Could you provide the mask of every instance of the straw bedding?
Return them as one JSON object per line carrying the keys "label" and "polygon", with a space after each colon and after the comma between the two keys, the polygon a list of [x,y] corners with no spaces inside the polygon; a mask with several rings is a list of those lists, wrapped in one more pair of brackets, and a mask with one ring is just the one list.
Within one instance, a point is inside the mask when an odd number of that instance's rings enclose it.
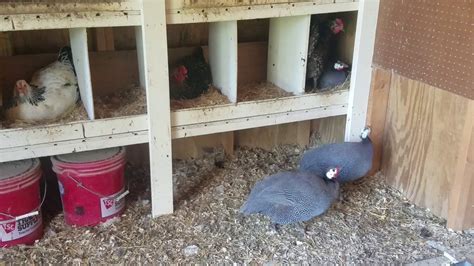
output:
{"label": "straw bedding", "polygon": [[440,251],[431,247],[433,243],[450,248],[474,246],[474,232],[459,233],[445,229],[445,221],[436,217],[427,210],[412,205],[398,192],[385,184],[384,177],[380,174],[343,187],[344,201],[335,204],[327,213],[308,222],[306,232],[302,224],[284,226],[279,233],[269,226],[269,219],[259,215],[244,217],[239,215],[238,210],[256,181],[266,175],[294,168],[303,150],[295,146],[282,146],[270,151],[242,148],[231,158],[225,158],[220,149],[199,159],[174,162],[175,213],[151,220],[150,213],[151,209],[148,182],[148,168],[128,166],[126,175],[131,182],[131,190],[125,214],[120,218],[94,228],[73,228],[64,224],[62,215],[48,216],[45,237],[34,246],[5,249],[0,251],[0,261],[19,263],[114,263],[199,262],[216,263],[220,262],[259,263],[277,262],[284,263],[301,262],[318,263],[406,263],[441,255]]}

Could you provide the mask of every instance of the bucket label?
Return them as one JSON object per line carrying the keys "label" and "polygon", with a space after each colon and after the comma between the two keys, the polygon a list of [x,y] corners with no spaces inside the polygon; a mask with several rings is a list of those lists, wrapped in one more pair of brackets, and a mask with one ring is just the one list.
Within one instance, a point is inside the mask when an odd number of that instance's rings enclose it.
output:
{"label": "bucket label", "polygon": [[114,199],[124,192],[123,188],[121,191],[115,194],[108,197],[100,198],[101,210],[101,214],[102,218],[108,217],[113,215],[117,213],[123,209],[125,205],[125,197],[123,197],[119,200]]}
{"label": "bucket label", "polygon": [[42,220],[40,215],[36,215],[24,218],[17,221],[12,220],[0,222],[0,241],[4,242],[11,241],[24,237],[35,231],[40,225],[41,227]]}

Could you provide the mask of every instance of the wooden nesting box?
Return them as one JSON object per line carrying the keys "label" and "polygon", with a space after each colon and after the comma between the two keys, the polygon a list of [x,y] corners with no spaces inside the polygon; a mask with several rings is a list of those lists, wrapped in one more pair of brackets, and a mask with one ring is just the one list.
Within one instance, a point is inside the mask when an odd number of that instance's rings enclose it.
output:
{"label": "wooden nesting box", "polygon": [[[0,129],[0,162],[142,143],[149,143],[153,216],[173,212],[171,140],[309,120],[346,114],[346,140],[355,140],[365,125],[371,76],[372,54],[377,20],[378,0],[349,1],[345,0],[279,1],[262,0],[256,1],[174,1],[128,0],[107,2],[87,1],[75,4],[66,1],[6,3],[0,3],[0,27],[2,46],[0,82],[6,100],[14,80],[33,74],[34,70],[54,59],[56,50],[62,45],[71,44],[82,99],[87,115],[84,119],[37,126]],[[306,61],[311,15],[337,13],[353,21],[346,41],[339,55],[352,63],[350,88],[326,93],[305,93]],[[175,33],[187,27],[202,29],[196,36],[196,42],[189,46],[203,46],[213,74],[213,84],[229,103],[174,110],[170,110],[168,64],[189,52],[191,48],[176,44],[189,37]],[[104,117],[98,114],[94,99],[116,91],[129,82],[146,89],[146,112],[131,115],[121,114]],[[278,98],[239,100],[239,87],[251,82],[270,82],[287,94]],[[244,29],[250,25],[261,27],[265,33],[256,37]],[[28,42],[41,37],[44,45]],[[264,24],[247,24],[251,20],[261,20]],[[35,54],[26,54],[33,50]]]}

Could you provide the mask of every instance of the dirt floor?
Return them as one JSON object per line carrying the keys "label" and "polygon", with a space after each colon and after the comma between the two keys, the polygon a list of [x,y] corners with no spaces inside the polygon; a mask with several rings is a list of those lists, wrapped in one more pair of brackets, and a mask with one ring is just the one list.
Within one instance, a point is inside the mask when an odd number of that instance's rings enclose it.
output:
{"label": "dirt floor", "polygon": [[455,232],[445,229],[445,221],[434,216],[427,210],[413,206],[398,192],[386,185],[381,174],[363,179],[355,183],[343,187],[343,201],[335,204],[327,213],[308,222],[306,232],[302,224],[284,226],[279,233],[271,227],[267,218],[257,215],[246,217],[239,215],[238,210],[255,182],[267,175],[296,167],[297,161],[303,150],[294,146],[284,146],[271,151],[256,149],[239,149],[233,158],[225,158],[222,152],[210,153],[201,159],[174,162],[175,200],[175,213],[151,220],[147,169],[129,166],[127,170],[131,190],[125,214],[120,218],[94,228],[75,228],[65,225],[61,214],[47,218],[46,236],[33,247],[18,247],[0,250],[0,265],[7,263],[111,263],[200,262],[215,263],[219,262],[258,263],[280,262],[339,263],[407,263],[440,256],[442,252],[435,247],[445,247],[450,249],[474,247],[474,232]]}

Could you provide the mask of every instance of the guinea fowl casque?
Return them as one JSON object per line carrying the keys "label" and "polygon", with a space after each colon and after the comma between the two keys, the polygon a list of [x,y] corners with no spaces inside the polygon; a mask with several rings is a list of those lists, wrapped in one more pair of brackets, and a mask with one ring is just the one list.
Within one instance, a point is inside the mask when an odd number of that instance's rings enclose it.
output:
{"label": "guinea fowl casque", "polygon": [[300,160],[299,171],[308,172],[321,176],[327,171],[327,168],[333,165],[340,165],[342,168],[338,178],[338,182],[342,183],[354,181],[366,175],[370,170],[372,166],[373,150],[373,145],[369,136],[370,134],[370,128],[366,127],[361,134],[361,142],[350,142],[326,144],[314,149],[307,151]]}
{"label": "guinea fowl casque", "polygon": [[5,107],[6,118],[11,121],[38,122],[54,121],[72,111],[79,99],[79,90],[70,47],[63,47],[60,50],[57,60],[34,73],[29,84],[24,80],[18,80],[15,85],[12,97]]}
{"label": "guinea fowl casque", "polygon": [[268,176],[256,183],[246,201],[239,210],[245,215],[255,213],[260,213],[269,217],[275,226],[307,221],[324,213],[339,196],[339,183],[332,180],[337,178],[340,167],[329,168],[326,175],[327,180],[311,173],[299,172],[282,172]]}
{"label": "guinea fowl casque", "polygon": [[344,24],[342,19],[338,18],[328,21],[320,21],[313,16],[311,23],[308,50],[307,63],[306,78],[310,85],[306,91],[313,91],[317,88],[318,80],[332,56],[330,49],[335,47],[335,36],[339,33],[344,31]]}
{"label": "guinea fowl casque", "polygon": [[171,99],[191,99],[199,97],[202,94],[207,91],[212,81],[212,76],[209,64],[206,62],[202,47],[199,47],[193,54],[184,58],[174,66],[170,72],[170,95]]}

